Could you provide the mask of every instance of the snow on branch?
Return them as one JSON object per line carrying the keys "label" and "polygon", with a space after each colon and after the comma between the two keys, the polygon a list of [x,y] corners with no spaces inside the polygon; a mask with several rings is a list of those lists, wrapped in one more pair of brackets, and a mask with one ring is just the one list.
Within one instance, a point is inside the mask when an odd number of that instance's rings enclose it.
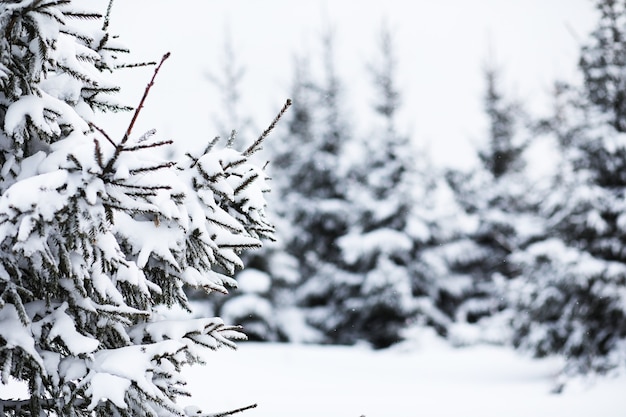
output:
{"label": "snow on branch", "polygon": [[[0,400],[0,416],[39,415],[106,416],[131,417],[138,415],[185,416],[176,399],[187,394],[181,372],[183,366],[204,362],[204,351],[226,347],[235,348],[235,341],[246,338],[239,327],[226,325],[219,317],[188,320],[165,320],[155,311],[174,306],[189,309],[186,288],[224,292],[236,284],[231,275],[243,266],[241,251],[260,247],[263,239],[271,239],[274,230],[265,213],[266,174],[250,158],[288,107],[289,101],[269,128],[245,152],[218,146],[213,140],[203,154],[181,160],[162,157],[155,151],[174,142],[157,138],[153,130],[135,138],[132,131],[169,52],[156,67],[122,139],[118,141],[93,122],[93,112],[125,109],[97,97],[119,89],[100,76],[115,69],[113,53],[124,49],[109,42],[110,2],[102,29],[88,30],[90,21],[101,16],[73,6],[72,0],[46,2],[0,2],[0,32],[10,35],[0,43],[0,72],[0,100],[6,103],[6,112],[0,112],[0,135],[11,143],[0,151],[0,353],[3,384],[13,378],[28,384],[30,399]],[[224,416],[241,412],[251,406],[213,415]],[[70,19],[86,20],[81,25],[69,26]]]}

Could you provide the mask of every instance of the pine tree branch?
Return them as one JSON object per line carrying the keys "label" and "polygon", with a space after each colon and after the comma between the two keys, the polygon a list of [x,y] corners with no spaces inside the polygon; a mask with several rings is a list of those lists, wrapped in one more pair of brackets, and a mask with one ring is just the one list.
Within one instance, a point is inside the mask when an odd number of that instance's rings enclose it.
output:
{"label": "pine tree branch", "polygon": [[220,136],[216,136],[210,141],[204,151],[203,155],[208,154],[214,147],[220,139]]}
{"label": "pine tree branch", "polygon": [[196,414],[188,414],[189,417],[195,416],[196,417],[226,417],[232,415],[251,409],[255,408],[259,405],[255,404],[251,405],[232,410],[213,414],[203,414],[200,412]]}
{"label": "pine tree branch", "polygon": [[156,68],[151,79],[146,88],[138,106],[129,125],[120,145],[124,145],[128,140],[129,137],[141,111],[144,106],[145,102],[150,91],[154,84],[157,75],[164,62],[170,57],[170,53],[168,51],[162,58],[160,62]]}
{"label": "pine tree branch", "polygon": [[154,84],[156,77],[165,61],[171,56],[169,52],[164,55],[156,68],[150,81],[147,86],[137,108],[136,108],[130,123],[120,143],[116,147],[114,155],[111,158],[104,169],[102,174],[106,174],[112,172],[113,166],[117,160],[130,136],[140,113],[143,108],[150,91]]}
{"label": "pine tree branch", "polygon": [[172,188],[173,187],[167,185],[155,186],[138,185],[123,183],[125,182],[115,181],[111,181],[110,184],[114,186],[124,187],[127,188],[131,189],[148,190],[171,190]]}
{"label": "pine tree branch", "polygon": [[[31,399],[19,400],[7,399],[9,400],[0,399],[0,417],[6,417],[5,411],[10,411],[18,414],[16,415],[30,415],[30,409]],[[39,399],[39,404],[43,410],[53,410],[58,404],[58,399],[49,398],[47,399]],[[73,400],[72,404],[77,407],[85,406],[87,403],[84,399],[80,398]],[[21,414],[26,413],[28,414]]]}
{"label": "pine tree branch", "polygon": [[108,4],[105,16],[104,15],[102,30],[103,32],[107,32],[108,28],[109,28],[111,15],[114,0],[110,0]]}
{"label": "pine tree branch", "polygon": [[[203,155],[205,155],[209,153],[219,141],[220,140],[220,136],[215,136],[207,145],[204,150],[202,154]],[[190,168],[191,168],[195,167],[198,163],[200,159],[200,157],[196,157],[190,153],[188,152],[184,154],[192,161]]]}
{"label": "pine tree branch", "polygon": [[64,72],[70,75],[76,79],[81,81],[86,84],[87,87],[91,86],[93,88],[97,88],[97,83],[93,80],[87,75],[79,72],[67,66],[57,63],[57,67]]}
{"label": "pine tree branch", "polygon": [[129,63],[120,64],[115,66],[115,70],[116,69],[139,68],[140,67],[150,66],[157,65],[157,63],[153,61],[148,61],[150,62]]}
{"label": "pine tree branch", "polygon": [[93,141],[94,141],[95,151],[94,149],[96,162],[97,162],[100,169],[103,169],[104,167],[102,151],[100,145],[100,143],[95,137]]}
{"label": "pine tree branch", "polygon": [[115,147],[117,147],[117,146],[113,140],[110,137],[104,130],[93,123],[89,121],[88,125],[103,135],[105,139]]}
{"label": "pine tree branch", "polygon": [[136,151],[144,149],[154,148],[167,145],[170,145],[174,143],[173,140],[163,140],[165,141],[161,141],[148,144],[132,146],[133,147],[127,147],[123,149],[123,151],[130,152]]}
{"label": "pine tree branch", "polygon": [[65,16],[74,18],[92,20],[96,20],[102,18],[102,15],[97,13],[93,13],[73,12],[64,12]]}
{"label": "pine tree branch", "polygon": [[237,195],[242,191],[245,189],[256,180],[259,178],[259,174],[253,173],[238,186],[234,189],[234,194]]}
{"label": "pine tree branch", "polygon": [[146,172],[159,170],[161,169],[170,168],[176,164],[173,162],[166,162],[164,163],[147,167],[133,169],[129,170],[130,173],[134,175],[142,172]]}
{"label": "pine tree branch", "polygon": [[287,99],[283,107],[275,118],[269,126],[254,143],[243,152],[243,155],[247,157],[253,154],[262,148],[259,147],[265,139],[269,134],[275,127],[279,121],[283,116],[292,103],[292,99]]}

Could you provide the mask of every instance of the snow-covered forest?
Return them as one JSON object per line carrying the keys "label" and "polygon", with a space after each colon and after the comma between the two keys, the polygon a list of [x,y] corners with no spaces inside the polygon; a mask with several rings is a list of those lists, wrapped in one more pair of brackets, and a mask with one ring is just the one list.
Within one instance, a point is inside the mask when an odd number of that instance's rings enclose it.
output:
{"label": "snow-covered forest", "polygon": [[[259,100],[258,110],[250,110],[246,77],[270,63],[247,61],[237,45],[236,22],[225,26],[208,57],[200,36],[208,30],[194,25],[211,6],[189,0],[174,6],[161,1],[131,3],[28,0],[0,2],[0,270],[0,416],[221,416],[240,412],[251,415],[456,415],[468,410],[478,415],[552,415],[566,409],[568,415],[622,416],[626,411],[617,394],[626,386],[626,19],[626,0],[593,0],[586,10],[588,26],[564,28],[576,34],[576,57],[562,77],[551,78],[540,105],[512,89],[507,63],[486,37],[475,97],[481,120],[467,137],[451,127],[465,119],[451,104],[439,132],[446,146],[429,146],[438,137],[423,138],[411,121],[429,118],[426,108],[417,115],[404,67],[407,57],[397,22],[378,16],[359,65],[348,64],[340,42],[348,28],[333,22],[332,12],[297,50],[274,50],[279,45],[267,45],[266,60],[283,53],[281,95]],[[199,75],[212,100],[172,99],[192,95],[183,79]],[[158,42],[163,38],[184,39],[195,60],[178,62],[175,42]],[[462,393],[471,406],[437,404]],[[422,410],[409,399],[417,388],[424,393]],[[149,23],[157,15],[172,22],[167,28]],[[516,407],[521,395],[533,400]],[[475,12],[494,6],[485,1]]]}

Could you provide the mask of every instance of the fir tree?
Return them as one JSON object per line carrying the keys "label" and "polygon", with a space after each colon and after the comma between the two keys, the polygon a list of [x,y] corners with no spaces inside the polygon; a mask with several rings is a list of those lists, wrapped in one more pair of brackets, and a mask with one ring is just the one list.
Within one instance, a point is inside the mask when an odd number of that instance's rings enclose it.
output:
{"label": "fir tree", "polygon": [[401,332],[416,312],[412,293],[411,265],[414,261],[417,238],[412,235],[412,212],[419,203],[415,199],[415,189],[423,184],[415,184],[418,177],[416,152],[409,137],[398,132],[396,119],[400,104],[400,92],[396,83],[397,59],[395,55],[393,38],[388,28],[384,26],[380,33],[379,54],[369,67],[376,98],[372,106],[379,122],[363,140],[355,140],[348,146],[352,161],[346,180],[349,198],[354,207],[353,222],[346,234],[339,239],[338,244],[342,251],[342,273],[351,278],[340,282],[332,297],[338,305],[338,309],[329,320],[337,334],[336,339],[349,344],[363,339],[379,349],[402,340]]}
{"label": "fir tree", "polygon": [[342,257],[336,241],[346,233],[352,211],[346,194],[343,163],[344,148],[351,136],[342,105],[342,85],[336,72],[333,37],[329,31],[323,38],[322,78],[314,78],[308,61],[303,59],[297,60],[294,83],[292,89],[293,107],[288,121],[284,140],[273,142],[271,173],[274,180],[275,197],[280,199],[281,204],[277,213],[284,226],[279,234],[278,239],[283,242],[288,258],[294,265],[293,271],[297,271],[297,283],[292,279],[289,285],[297,288],[296,306],[304,308],[304,320],[326,333],[326,340],[333,341],[336,333],[328,320],[335,308],[334,291],[338,281],[345,277],[339,269]]}
{"label": "fir tree", "polygon": [[586,94],[590,102],[597,106],[617,131],[626,133],[626,74],[624,70],[626,66],[626,8],[626,2],[618,0],[595,1],[600,15],[597,27],[592,33],[590,42],[582,48],[580,67],[584,80]]}
{"label": "fir tree", "polygon": [[[624,302],[624,290],[626,286],[626,242],[624,238],[626,182],[626,149],[619,105],[598,98],[600,77],[592,82],[588,75],[613,74],[602,82],[614,83],[625,72],[624,64],[616,61],[616,52],[624,48],[623,27],[619,25],[610,26],[615,33],[598,40],[600,35],[607,34],[607,22],[623,22],[626,13],[621,2],[598,0],[596,4],[601,13],[598,28],[592,35],[590,43],[582,49],[581,70],[586,79],[583,87],[569,86],[560,89],[558,110],[547,125],[560,146],[562,158],[550,195],[542,201],[541,209],[547,220],[548,236],[516,255],[516,260],[522,267],[520,277],[513,282],[510,295],[516,313],[513,318],[514,344],[539,356],[562,355],[568,359],[563,375],[593,372],[605,372],[625,365],[626,339],[626,308]],[[615,84],[607,85],[605,100],[617,100]],[[595,69],[590,72],[590,56],[594,57]]]}
{"label": "fir tree", "polygon": [[[278,323],[278,314],[275,308],[277,301],[274,296],[281,286],[279,271],[270,270],[270,266],[274,264],[273,258],[280,257],[276,242],[274,238],[257,251],[248,251],[241,254],[241,258],[246,267],[243,271],[236,273],[235,277],[238,282],[237,291],[230,292],[223,297],[210,297],[202,291],[192,291],[190,297],[199,310],[218,315],[228,322],[240,325],[246,329],[247,339],[253,341],[275,341],[281,338]],[[253,122],[242,110],[243,87],[246,71],[245,66],[239,59],[230,30],[225,30],[221,54],[217,62],[218,67],[207,74],[208,79],[214,86],[219,96],[220,112],[214,115],[213,120],[222,138],[226,138],[226,146],[236,148],[248,140],[253,130]],[[268,273],[275,278],[268,281]],[[258,154],[262,158],[262,151]]]}
{"label": "fir tree", "polygon": [[484,98],[484,110],[487,115],[489,130],[487,147],[478,153],[483,166],[491,175],[496,180],[507,174],[522,171],[524,164],[522,155],[527,145],[519,136],[515,130],[519,128],[520,110],[519,104],[507,101],[502,93],[500,72],[492,62],[485,69],[484,74],[486,85],[486,90]]}
{"label": "fir tree", "polygon": [[[181,161],[160,160],[154,151],[171,143],[156,139],[153,131],[137,137],[132,129],[164,60],[158,65],[123,137],[118,140],[94,124],[94,111],[124,110],[107,96],[119,89],[106,79],[119,65],[118,54],[126,51],[107,31],[109,17],[86,11],[74,1],[0,1],[0,166],[0,357],[2,384],[11,378],[28,383],[30,398],[21,400],[0,400],[0,412],[12,416],[183,416],[188,414],[175,401],[186,392],[180,372],[184,365],[202,362],[202,348],[234,347],[233,341],[244,337],[236,327],[225,325],[221,319],[166,320],[157,313],[159,306],[188,308],[185,287],[225,292],[235,269],[242,267],[239,251],[260,246],[260,239],[273,235],[264,211],[265,173],[248,161],[266,135],[242,152],[212,142],[202,154],[185,156]],[[73,23],[78,19],[88,20],[79,25]]]}
{"label": "fir tree", "polygon": [[536,222],[532,202],[529,198],[531,187],[524,171],[524,152],[528,144],[526,138],[529,134],[522,123],[523,115],[519,104],[506,99],[502,91],[500,72],[491,62],[484,70],[485,84],[484,109],[488,123],[486,145],[479,151],[480,167],[470,174],[451,171],[448,175],[448,179],[457,196],[459,202],[471,219],[471,228],[440,249],[448,266],[445,273],[451,281],[451,291],[442,291],[440,308],[457,323],[476,323],[482,318],[491,316],[503,308],[498,284],[508,280],[514,272],[509,256],[528,242],[536,231],[532,227]]}

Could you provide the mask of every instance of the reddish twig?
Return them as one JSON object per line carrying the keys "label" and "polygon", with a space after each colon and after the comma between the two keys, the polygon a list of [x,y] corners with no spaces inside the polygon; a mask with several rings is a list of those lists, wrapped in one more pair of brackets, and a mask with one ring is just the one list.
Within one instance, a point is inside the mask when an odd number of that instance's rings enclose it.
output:
{"label": "reddish twig", "polygon": [[141,111],[144,106],[145,102],[150,91],[154,84],[154,82],[159,71],[165,60],[170,57],[170,53],[168,51],[162,58],[160,62],[156,68],[151,79],[146,88],[139,104],[135,111],[132,119],[129,125],[120,145],[123,145],[128,139],[131,133],[135,123]]}
{"label": "reddish twig", "polygon": [[116,146],[115,153],[108,162],[103,173],[107,173],[112,171],[113,166],[124,148],[124,146],[128,140],[140,113],[143,107],[151,89],[163,63],[170,57],[170,53],[168,51],[162,58],[155,70],[150,81],[147,86],[137,108],[136,108],[130,123],[120,143]]}
{"label": "reddish twig", "polygon": [[89,121],[88,125],[103,135],[105,139],[115,147],[117,147],[117,146],[107,133],[104,130],[93,123]]}

